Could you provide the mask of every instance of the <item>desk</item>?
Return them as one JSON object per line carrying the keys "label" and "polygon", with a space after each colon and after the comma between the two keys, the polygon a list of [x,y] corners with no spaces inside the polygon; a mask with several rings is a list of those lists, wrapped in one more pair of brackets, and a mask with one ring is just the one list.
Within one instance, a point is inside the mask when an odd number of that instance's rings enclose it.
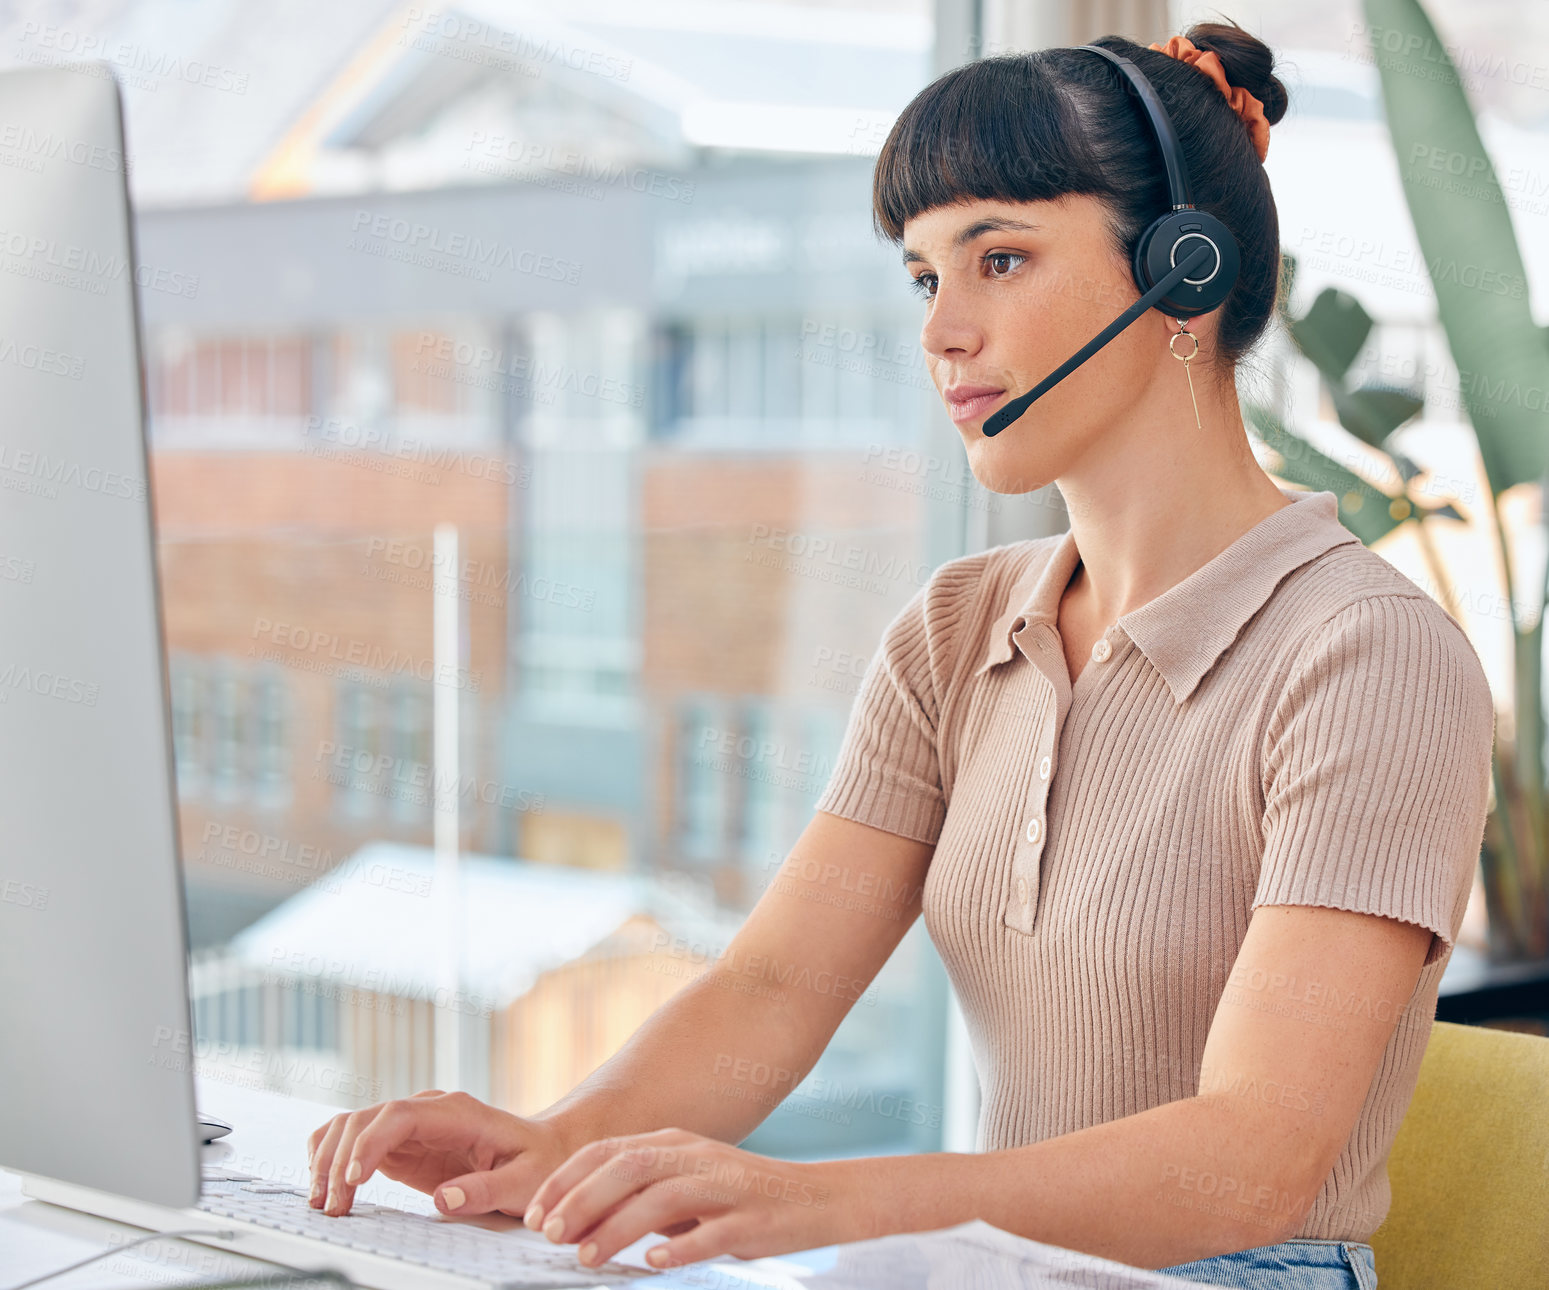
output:
{"label": "desk", "polygon": [[[202,1163],[223,1165],[268,1179],[300,1184],[309,1181],[306,1143],[311,1131],[341,1111],[340,1107],[238,1085],[228,1079],[195,1076],[198,1107],[234,1125],[233,1133],[201,1148]],[[73,1263],[107,1248],[116,1233],[122,1242],[146,1235],[142,1229],[36,1200],[22,1194],[20,1177],[0,1168],[0,1286],[8,1286]],[[59,1290],[142,1287],[279,1273],[281,1265],[169,1237],[107,1258],[57,1280]],[[359,1198],[368,1202],[402,1205],[412,1195],[423,1206],[425,1195],[378,1175],[356,1190]]]}
{"label": "desk", "polygon": [[1497,965],[1478,951],[1459,944],[1454,949],[1439,984],[1436,1016],[1438,1020],[1475,1025],[1507,1018],[1539,1023],[1538,1033],[1549,1033],[1543,1027],[1549,1024],[1549,959]]}
{"label": "desk", "polygon": [[[1097,1290],[1204,1290],[1196,1283],[1019,1238],[977,1220],[933,1233],[886,1237],[765,1260],[712,1260],[659,1274],[636,1283],[643,1290],[703,1290],[708,1285],[733,1290],[739,1286],[802,1290],[809,1276],[825,1290],[862,1286],[899,1290],[928,1285],[934,1290],[974,1290],[991,1284],[1003,1290],[1035,1290],[1079,1284]],[[222,1165],[269,1180],[299,1185],[308,1181],[306,1138],[341,1108],[197,1075],[196,1091],[198,1106],[234,1125],[233,1133],[202,1148],[203,1163]],[[0,1169],[0,1288],[67,1266],[109,1247],[116,1233],[122,1241],[145,1235],[143,1230],[23,1196],[17,1175]],[[159,1238],[134,1250],[115,1254],[45,1285],[51,1290],[142,1290],[146,1287],[278,1273],[281,1266],[176,1238]],[[378,1175],[356,1190],[359,1201],[423,1210],[426,1195]],[[628,1251],[640,1252],[661,1238],[649,1234]],[[743,1269],[758,1275],[750,1280],[738,1275]]]}

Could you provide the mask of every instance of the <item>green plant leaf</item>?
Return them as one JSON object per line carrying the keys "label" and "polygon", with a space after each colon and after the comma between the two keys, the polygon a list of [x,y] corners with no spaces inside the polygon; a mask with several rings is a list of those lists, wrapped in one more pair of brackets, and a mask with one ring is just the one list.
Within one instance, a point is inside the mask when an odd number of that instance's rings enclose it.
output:
{"label": "green plant leaf", "polygon": [[1331,385],[1331,392],[1338,419],[1345,428],[1369,445],[1381,449],[1391,433],[1423,409],[1424,401],[1407,390],[1391,387],[1368,385],[1352,391],[1343,390]]}
{"label": "green plant leaf", "polygon": [[[1292,483],[1318,491],[1333,491],[1339,499],[1339,518],[1363,543],[1370,545],[1407,520],[1414,512],[1412,504],[1405,499],[1391,497],[1284,427],[1269,409],[1249,403],[1245,408],[1246,420],[1251,423],[1260,439],[1279,456],[1282,465],[1272,472]],[[1402,513],[1397,519],[1390,510],[1397,502]]]}
{"label": "green plant leaf", "polygon": [[1436,296],[1440,319],[1459,373],[1462,400],[1474,429],[1493,494],[1543,475],[1549,456],[1549,417],[1529,406],[1534,391],[1549,388],[1549,350],[1529,311],[1527,280],[1506,202],[1457,72],[1419,0],[1362,0],[1379,74],[1387,123],[1408,208]]}
{"label": "green plant leaf", "polygon": [[1330,286],[1321,291],[1306,315],[1289,323],[1291,334],[1299,349],[1315,365],[1332,387],[1342,387],[1346,373],[1369,336],[1373,324],[1371,318],[1355,296]]}

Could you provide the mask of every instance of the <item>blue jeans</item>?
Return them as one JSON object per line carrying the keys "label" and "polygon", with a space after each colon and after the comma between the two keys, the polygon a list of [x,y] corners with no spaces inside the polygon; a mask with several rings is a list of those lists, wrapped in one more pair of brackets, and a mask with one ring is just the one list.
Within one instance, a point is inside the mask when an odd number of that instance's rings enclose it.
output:
{"label": "blue jeans", "polygon": [[1299,1238],[1159,1269],[1163,1274],[1180,1276],[1209,1285],[1235,1287],[1239,1290],[1375,1290],[1378,1284],[1373,1247],[1363,1242]]}

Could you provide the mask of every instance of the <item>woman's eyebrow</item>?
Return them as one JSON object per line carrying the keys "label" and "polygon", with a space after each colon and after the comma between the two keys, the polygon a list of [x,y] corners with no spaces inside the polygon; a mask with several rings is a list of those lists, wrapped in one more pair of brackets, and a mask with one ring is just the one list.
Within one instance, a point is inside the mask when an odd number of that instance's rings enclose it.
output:
{"label": "woman's eyebrow", "polygon": [[[959,230],[952,243],[953,249],[961,248],[985,232],[996,231],[1037,231],[1044,226],[1002,217],[991,217],[972,222]],[[926,256],[908,248],[903,248],[902,261],[905,266],[919,262],[925,262]]]}

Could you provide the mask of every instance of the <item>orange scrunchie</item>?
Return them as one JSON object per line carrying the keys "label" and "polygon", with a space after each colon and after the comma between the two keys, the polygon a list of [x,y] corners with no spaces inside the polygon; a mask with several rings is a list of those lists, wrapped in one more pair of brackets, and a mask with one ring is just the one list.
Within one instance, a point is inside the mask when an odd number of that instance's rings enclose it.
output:
{"label": "orange scrunchie", "polygon": [[1207,75],[1223,93],[1234,111],[1247,127],[1250,138],[1259,160],[1263,162],[1267,154],[1270,127],[1264,115],[1262,102],[1243,87],[1229,86],[1222,63],[1217,53],[1198,50],[1187,37],[1174,35],[1164,44],[1152,43],[1149,47],[1193,66]]}

